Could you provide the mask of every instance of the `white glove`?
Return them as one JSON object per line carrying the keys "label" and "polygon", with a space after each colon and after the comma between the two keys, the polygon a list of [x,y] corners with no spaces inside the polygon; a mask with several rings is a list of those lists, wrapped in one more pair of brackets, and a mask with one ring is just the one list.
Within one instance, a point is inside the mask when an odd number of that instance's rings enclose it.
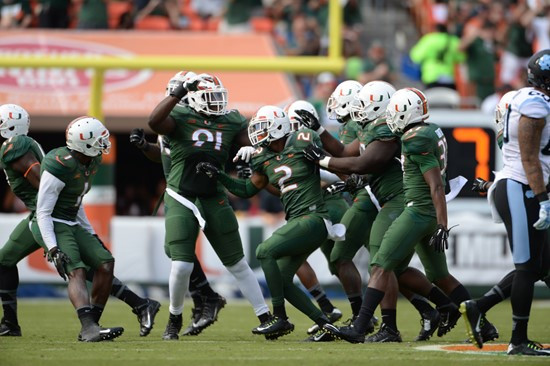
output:
{"label": "white glove", "polygon": [[549,228],[550,226],[550,200],[548,200],[540,202],[539,219],[538,221],[533,224],[533,227],[538,230],[545,230]]}
{"label": "white glove", "polygon": [[241,147],[233,159],[233,162],[237,162],[239,159],[247,163],[249,162],[253,154],[256,149],[254,147],[250,146],[243,146],[245,147]]}

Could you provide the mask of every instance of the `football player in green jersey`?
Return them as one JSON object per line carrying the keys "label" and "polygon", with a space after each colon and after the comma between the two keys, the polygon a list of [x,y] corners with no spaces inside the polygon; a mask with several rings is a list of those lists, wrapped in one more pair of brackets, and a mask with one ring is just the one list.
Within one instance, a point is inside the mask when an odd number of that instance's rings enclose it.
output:
{"label": "football player in green jersey", "polygon": [[[169,281],[170,303],[170,312],[169,319],[163,338],[167,340],[176,339],[181,328],[184,295],[187,291],[195,257],[195,246],[199,229],[201,228],[224,265],[236,279],[243,294],[249,301],[261,322],[265,322],[270,316],[256,277],[245,260],[236,218],[222,186],[204,175],[196,174],[196,166],[199,162],[207,161],[222,169],[227,160],[230,147],[234,144],[243,145],[249,143],[246,133],[246,119],[236,110],[227,111],[227,91],[216,76],[201,74],[187,81],[183,82],[161,101],[150,116],[149,125],[154,132],[169,137],[170,144],[171,169],[168,177],[165,197],[166,219],[166,242],[172,263]],[[189,106],[174,107],[185,97]]]}
{"label": "football player in green jersey", "polygon": [[[331,253],[331,261],[336,268],[340,281],[343,286],[351,306],[353,319],[357,316],[362,303],[361,280],[360,274],[352,260],[360,248],[364,246],[369,250],[369,242],[370,228],[378,212],[376,205],[372,200],[367,190],[363,189],[352,195],[353,204],[346,212],[340,222],[347,228],[345,240],[336,242]],[[336,119],[342,123],[338,135],[341,143],[346,144],[350,143],[357,138],[357,133],[360,128],[350,115],[352,105],[355,97],[362,87],[360,83],[349,79],[339,84],[332,94],[327,103],[327,113],[330,118]]]}
{"label": "football player in green jersey", "polygon": [[[82,326],[78,340],[92,342],[112,339],[121,335],[125,329],[119,327],[103,329],[98,325],[98,321],[108,299],[112,286],[114,266],[114,258],[97,237],[87,218],[81,200],[91,187],[91,180],[95,174],[101,161],[101,155],[110,151],[109,131],[97,119],[89,117],[81,117],[72,121],[67,128],[66,134],[67,146],[52,150],[42,159],[40,182],[36,203],[36,216],[32,219],[31,230],[34,238],[44,248],[63,280],[68,276],[68,293]],[[86,285],[86,266],[95,269],[90,298]]]}
{"label": "football player in green jersey", "polygon": [[[383,236],[391,224],[403,211],[403,187],[401,166],[398,159],[400,151],[399,138],[389,130],[384,117],[386,107],[395,90],[390,84],[380,81],[373,81],[364,86],[356,97],[356,102],[352,108],[352,116],[362,127],[358,134],[358,139],[346,146],[333,139],[327,132],[320,135],[328,151],[337,156],[350,156],[341,158],[331,158],[329,169],[342,173],[368,173],[371,190],[381,208],[372,226],[370,242],[371,261],[375,257],[380,248]],[[400,279],[399,284],[404,293],[421,313],[423,326],[417,340],[427,340],[437,327],[440,316],[422,297],[416,296],[410,291],[406,290],[408,284],[415,280],[422,283],[426,294],[434,287],[420,272],[408,267],[408,259],[393,270]],[[400,342],[401,338],[396,325],[396,288],[391,288],[381,304],[383,323],[378,333],[368,338],[366,342]],[[317,124],[319,123],[300,110],[307,124]],[[448,272],[444,271],[433,275],[438,278],[446,276]],[[446,299],[442,306],[447,305],[450,301]]]}
{"label": "football player in green jersey", "polygon": [[[198,259],[195,257],[193,270],[190,277],[189,287],[189,291],[194,303],[194,307],[191,313],[191,321],[188,327],[183,331],[182,335],[198,335],[206,328],[216,321],[220,310],[225,306],[226,302],[225,298],[217,293],[211,288],[209,283]],[[140,149],[149,160],[162,164],[165,179],[167,179],[171,168],[170,149],[170,142],[167,136],[159,135],[156,144],[149,143],[145,138],[145,134],[143,129],[132,129],[130,136],[130,142]],[[185,71],[180,71],[173,76],[167,84],[165,96],[169,96],[169,94],[183,82],[196,76],[195,72]],[[187,106],[187,98],[183,98],[175,108]],[[169,248],[165,243],[165,251],[169,255]],[[152,215],[156,215],[155,211]]]}
{"label": "football player in green jersey", "polygon": [[[329,215],[323,200],[318,167],[303,157],[303,148],[313,141],[319,141],[318,137],[313,131],[306,129],[291,134],[289,118],[282,109],[272,106],[263,106],[251,120],[248,128],[249,138],[253,145],[258,148],[252,157],[253,175],[248,179],[234,179],[209,162],[202,162],[197,167],[197,171],[204,172],[206,176],[214,177],[235,195],[246,198],[254,195],[270,184],[279,190],[287,221],[284,226],[276,230],[273,235],[258,246],[256,255],[259,260],[272,296],[273,316],[259,326],[253,329],[253,333],[264,335],[269,339],[275,339],[293,331],[294,327],[288,320],[284,304],[285,298],[298,309],[321,327],[330,322],[322,311],[315,307],[307,295],[293,283],[294,274],[310,254],[325,241],[333,227],[329,220]],[[311,341],[329,341],[333,338],[322,329],[311,337]]]}
{"label": "football player in green jersey", "polygon": [[[0,336],[20,336],[21,332],[17,318],[17,302],[16,293],[19,282],[17,263],[40,247],[32,235],[29,224],[33,217],[36,206],[36,199],[40,176],[40,164],[44,155],[41,147],[35,140],[27,136],[29,125],[29,115],[22,107],[11,104],[7,104],[0,107],[0,134],[7,139],[0,148],[0,167],[5,171],[8,181],[15,195],[20,198],[31,212],[29,216],[18,224],[5,244],[0,250],[0,296],[5,314],[0,324]],[[132,308],[140,323],[140,336],[148,335],[153,326],[155,316],[160,306],[158,302],[153,300],[139,297],[115,277],[113,283],[111,294],[125,302]],[[87,270],[87,280],[91,283],[93,276],[93,270]]]}
{"label": "football player in green jersey", "polygon": [[[399,193],[400,197],[395,207],[391,207],[391,199],[387,201],[380,213],[393,211],[393,215],[381,214],[381,221],[375,221],[371,235],[378,238],[371,263],[372,273],[359,317],[352,326],[340,328],[326,326],[330,331],[348,341],[355,342],[362,340],[366,326],[376,307],[384,301],[384,295],[396,296],[397,276],[401,279],[399,285],[426,297],[436,304],[441,315],[438,336],[442,336],[456,324],[458,314],[456,304],[470,297],[467,291],[448,271],[442,245],[446,245],[448,231],[446,227],[446,208],[441,171],[445,169],[446,147],[443,134],[437,126],[422,123],[427,116],[427,103],[422,93],[414,88],[394,93],[386,109],[401,103],[402,93],[414,99],[405,107],[400,106],[406,112],[396,117],[390,111],[391,120],[386,121],[379,119],[367,125],[364,157],[340,159],[321,157],[320,165],[345,170],[363,169],[371,173],[372,186],[380,200],[386,201],[385,196]],[[403,184],[401,180],[400,164],[394,164],[393,170],[387,164],[388,156],[397,162],[395,154],[399,152],[395,133],[402,133],[395,130],[395,118],[402,116],[409,125],[413,125],[406,130],[417,131],[424,129],[426,138],[417,137],[412,149],[406,133],[402,140],[402,149],[406,162],[409,156],[411,163],[405,163]],[[425,266],[429,278],[446,292],[455,304],[418,271],[406,268],[415,249]],[[372,337],[372,341],[381,341],[380,337],[388,339],[391,332],[387,328]],[[431,237],[431,245],[437,248],[436,252],[427,245]],[[395,298],[391,297],[391,304],[395,310]],[[403,195],[404,188],[405,209],[403,209]],[[411,183],[410,176],[417,178]],[[379,96],[373,95],[375,101]]]}

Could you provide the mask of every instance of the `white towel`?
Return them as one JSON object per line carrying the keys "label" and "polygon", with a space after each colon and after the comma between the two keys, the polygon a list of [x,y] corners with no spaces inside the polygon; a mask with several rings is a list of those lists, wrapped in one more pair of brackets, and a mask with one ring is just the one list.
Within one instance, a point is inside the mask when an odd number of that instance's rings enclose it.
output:
{"label": "white towel", "polygon": [[461,176],[459,176],[454,178],[449,181],[450,191],[446,196],[446,201],[447,203],[451,201],[455,198],[457,197],[461,190],[467,182],[468,181],[465,177]]}
{"label": "white towel", "polygon": [[192,211],[194,215],[197,218],[199,225],[203,231],[205,229],[206,223],[202,216],[201,215],[199,209],[190,201],[177,193],[170,188],[166,188],[166,192],[174,199],[178,202]]}
{"label": "white towel", "polygon": [[333,225],[331,221],[327,219],[323,219],[327,230],[327,237],[332,240],[337,241],[341,241],[345,240],[346,229],[345,225],[339,223]]}

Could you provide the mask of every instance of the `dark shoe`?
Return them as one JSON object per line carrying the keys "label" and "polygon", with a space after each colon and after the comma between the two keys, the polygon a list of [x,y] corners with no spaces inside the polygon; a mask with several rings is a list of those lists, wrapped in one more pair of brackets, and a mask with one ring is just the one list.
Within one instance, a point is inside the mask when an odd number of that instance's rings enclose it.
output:
{"label": "dark shoe", "polygon": [[483,343],[495,340],[499,338],[499,336],[498,329],[490,322],[483,315],[481,330],[481,334]]}
{"label": "dark shoe", "polygon": [[467,300],[469,301],[462,302],[460,306],[460,312],[465,322],[467,334],[469,338],[471,343],[480,349],[483,347],[483,340],[481,334],[481,332],[483,317],[482,313],[479,310],[475,301],[476,300]]}
{"label": "dark shoe", "polygon": [[402,339],[400,335],[399,331],[394,330],[389,327],[385,324],[382,324],[378,332],[375,334],[366,338],[365,343],[374,343],[397,342],[402,342]]}
{"label": "dark shoe", "polygon": [[321,328],[314,334],[309,337],[304,341],[309,342],[331,342],[336,340],[335,338],[330,332],[323,328]]}
{"label": "dark shoe", "polygon": [[100,326],[96,323],[92,323],[82,327],[77,339],[82,342],[98,342],[102,340],[100,332],[101,330]]}
{"label": "dark shoe", "polygon": [[457,322],[461,315],[461,314],[457,307],[453,304],[450,304],[443,307],[437,309],[440,315],[440,319],[437,334],[439,338],[446,334],[452,329],[454,328]]}
{"label": "dark shoe", "polygon": [[420,321],[421,323],[421,329],[418,335],[415,339],[415,341],[425,341],[429,340],[438,327],[440,319],[440,313],[435,309],[430,310],[432,311],[422,313],[421,315],[422,317]]}
{"label": "dark shoe", "polygon": [[[331,313],[324,313],[331,323],[335,323],[337,321],[342,318],[342,313],[338,308],[334,308]],[[318,332],[320,328],[317,324],[313,324],[312,327],[308,328],[307,333],[307,334],[312,335]]]}
{"label": "dark shoe", "polygon": [[181,329],[182,325],[182,316],[181,314],[177,315],[170,314],[169,316],[169,320],[164,333],[162,337],[164,341],[165,340],[178,340],[179,336],[178,335]]}
{"label": "dark shoe", "polygon": [[509,344],[507,352],[508,355],[517,355],[538,356],[550,356],[550,349],[545,349],[540,343],[529,340],[525,342],[518,345]]}
{"label": "dark shoe", "polygon": [[191,318],[191,322],[187,328],[183,331],[182,335],[185,336],[197,335],[201,332],[198,329],[197,324],[202,315],[203,311],[202,304],[201,302],[200,306],[195,305],[195,308],[192,309]]}
{"label": "dark shoe", "polygon": [[160,308],[160,303],[156,301],[151,299],[147,299],[147,303],[139,308],[132,310],[137,316],[138,321],[140,324],[140,336],[147,336],[151,331],[153,327],[155,317],[158,312]]}
{"label": "dark shoe", "polygon": [[332,324],[324,324],[323,328],[339,339],[341,339],[351,343],[364,343],[365,339],[365,335],[360,333],[356,331],[355,327],[353,325],[340,327],[340,329]]}
{"label": "dark shoe", "polygon": [[101,341],[109,341],[114,339],[120,336],[124,333],[124,328],[120,327],[113,327],[109,328],[100,328],[100,333]]}
{"label": "dark shoe", "polygon": [[226,305],[226,299],[222,296],[218,295],[217,297],[210,299],[206,299],[203,303],[203,310],[201,316],[196,325],[197,330],[197,334],[215,322],[217,319],[219,311]]}
{"label": "dark shoe", "polygon": [[259,335],[264,335],[266,339],[270,340],[274,340],[284,335],[291,333],[294,329],[294,325],[287,320],[274,316],[272,316],[269,320],[252,329],[252,333]]}
{"label": "dark shoe", "polygon": [[4,319],[0,322],[0,336],[15,336],[19,337],[22,336],[21,328],[18,324],[14,324]]}

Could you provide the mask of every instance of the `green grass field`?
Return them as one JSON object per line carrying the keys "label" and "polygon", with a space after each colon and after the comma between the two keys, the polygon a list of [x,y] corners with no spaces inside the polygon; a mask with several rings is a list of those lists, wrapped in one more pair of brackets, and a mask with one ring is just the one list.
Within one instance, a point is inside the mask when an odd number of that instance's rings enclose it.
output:
{"label": "green grass field", "polygon": [[[231,301],[220,313],[218,322],[196,337],[181,337],[179,341],[162,341],[161,337],[167,318],[167,304],[163,305],[157,319],[155,328],[147,338],[140,338],[137,320],[126,305],[112,298],[102,319],[104,325],[125,327],[125,334],[113,342],[106,342],[87,344],[75,341],[79,330],[79,323],[68,300],[44,301],[20,301],[19,307],[23,338],[0,337],[0,366],[23,365],[41,366],[46,365],[66,366],[133,365],[159,366],[164,365],[233,365],[350,365],[370,363],[374,365],[464,365],[481,364],[485,365],[512,364],[550,364],[549,358],[510,357],[501,352],[492,354],[476,353],[463,353],[420,350],[416,347],[427,345],[444,345],[460,343],[466,338],[462,318],[454,330],[443,338],[434,338],[431,342],[416,343],[412,341],[419,331],[419,319],[413,307],[401,300],[398,309],[398,322],[404,342],[400,344],[349,344],[342,341],[327,343],[305,343],[306,331],[311,322],[288,305],[290,319],[296,326],[295,332],[276,341],[269,341],[251,334],[250,329],[258,324],[250,307],[242,301]],[[531,315],[530,335],[532,339],[550,344],[550,302],[535,302]],[[511,305],[507,302],[493,309],[488,318],[499,328],[502,343],[508,341],[511,329]],[[349,313],[347,304],[339,301],[337,306]],[[185,327],[190,311],[190,306],[186,306],[184,322]]]}

